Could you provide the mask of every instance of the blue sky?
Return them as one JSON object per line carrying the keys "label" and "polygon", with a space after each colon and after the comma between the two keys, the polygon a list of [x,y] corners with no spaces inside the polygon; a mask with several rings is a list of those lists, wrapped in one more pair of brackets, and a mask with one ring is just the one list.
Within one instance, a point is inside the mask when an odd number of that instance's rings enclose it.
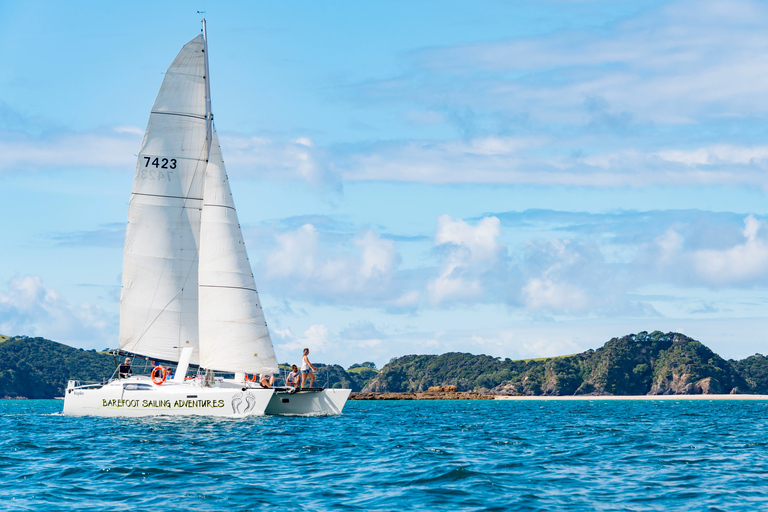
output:
{"label": "blue sky", "polygon": [[198,34],[202,9],[208,19],[213,109],[236,204],[279,361],[296,361],[303,346],[310,346],[316,360],[346,365],[371,359],[380,366],[400,354],[463,351],[516,358],[569,354],[600,346],[609,338],[643,330],[679,331],[700,340],[728,359],[765,352],[768,335],[768,148],[765,125],[768,112],[768,6],[758,2],[563,1],[389,2],[0,2],[0,42],[5,49],[0,87],[0,196],[4,211],[0,229],[0,334],[41,336],[84,348],[116,347],[123,234],[136,154],[163,73],[183,44]]}

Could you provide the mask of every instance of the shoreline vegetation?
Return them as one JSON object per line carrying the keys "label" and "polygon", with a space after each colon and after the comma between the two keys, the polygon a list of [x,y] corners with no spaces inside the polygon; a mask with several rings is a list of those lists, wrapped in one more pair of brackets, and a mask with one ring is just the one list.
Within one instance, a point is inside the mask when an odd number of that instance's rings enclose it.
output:
{"label": "shoreline vegetation", "polygon": [[[600,398],[629,399],[703,395],[712,400],[725,395],[737,399],[757,399],[768,394],[768,357],[758,354],[739,360],[725,360],[700,342],[678,333],[654,331],[637,333],[611,339],[598,349],[565,356],[524,360],[517,360],[455,352],[438,355],[409,355],[393,358],[380,370],[371,362],[355,364],[346,369],[338,365],[316,363],[319,386],[352,389],[351,400],[476,400],[499,399],[513,400],[550,398],[595,400]],[[97,383],[106,381],[114,372],[116,359],[106,351],[83,350],[38,337],[0,335],[0,397],[41,399],[62,396],[68,379]],[[140,371],[141,358],[134,358],[134,372]],[[291,368],[286,362],[281,368]]]}

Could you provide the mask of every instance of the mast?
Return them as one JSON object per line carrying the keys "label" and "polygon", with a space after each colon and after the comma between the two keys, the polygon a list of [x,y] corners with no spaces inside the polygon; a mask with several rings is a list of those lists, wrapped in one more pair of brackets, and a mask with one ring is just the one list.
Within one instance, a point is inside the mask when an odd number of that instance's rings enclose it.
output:
{"label": "mast", "polygon": [[206,19],[202,18],[202,28],[204,48],[203,47],[204,59],[204,73],[206,113],[206,162],[209,161],[212,141],[212,128],[213,116],[211,108],[211,99],[209,65],[207,40]]}

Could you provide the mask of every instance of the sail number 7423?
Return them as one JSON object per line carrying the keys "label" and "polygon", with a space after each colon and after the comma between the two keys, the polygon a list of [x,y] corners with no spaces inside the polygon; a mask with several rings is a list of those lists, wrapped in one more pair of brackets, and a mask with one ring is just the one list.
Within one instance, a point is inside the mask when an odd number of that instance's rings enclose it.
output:
{"label": "sail number 7423", "polygon": [[154,167],[154,168],[171,169],[175,169],[176,167],[177,160],[172,158],[172,159],[156,157],[154,158],[145,156],[141,158],[143,158],[145,162],[145,168]]}
{"label": "sail number 7423", "polygon": [[144,165],[139,167],[137,173],[142,180],[148,179],[153,180],[166,180],[171,181],[173,172],[172,172],[177,166],[177,160],[173,158],[142,156],[141,158],[143,161]]}

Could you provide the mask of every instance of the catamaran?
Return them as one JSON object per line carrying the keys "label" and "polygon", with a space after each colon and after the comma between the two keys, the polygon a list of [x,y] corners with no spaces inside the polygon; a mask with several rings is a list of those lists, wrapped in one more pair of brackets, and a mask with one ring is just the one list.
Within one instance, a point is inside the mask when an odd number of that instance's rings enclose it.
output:
{"label": "catamaran", "polygon": [[211,104],[206,24],[204,19],[201,33],[183,47],[167,71],[151,112],[138,157],[129,208],[124,250],[120,309],[119,354],[137,356],[176,366],[172,378],[160,364],[149,375],[121,376],[117,373],[108,383],[89,385],[70,380],[64,395],[64,415],[128,416],[170,415],[245,416],[269,414],[290,415],[340,414],[351,390],[289,387],[267,388],[247,378],[248,374],[274,374],[280,371],[263,313],[234,204],[213,119]]}

